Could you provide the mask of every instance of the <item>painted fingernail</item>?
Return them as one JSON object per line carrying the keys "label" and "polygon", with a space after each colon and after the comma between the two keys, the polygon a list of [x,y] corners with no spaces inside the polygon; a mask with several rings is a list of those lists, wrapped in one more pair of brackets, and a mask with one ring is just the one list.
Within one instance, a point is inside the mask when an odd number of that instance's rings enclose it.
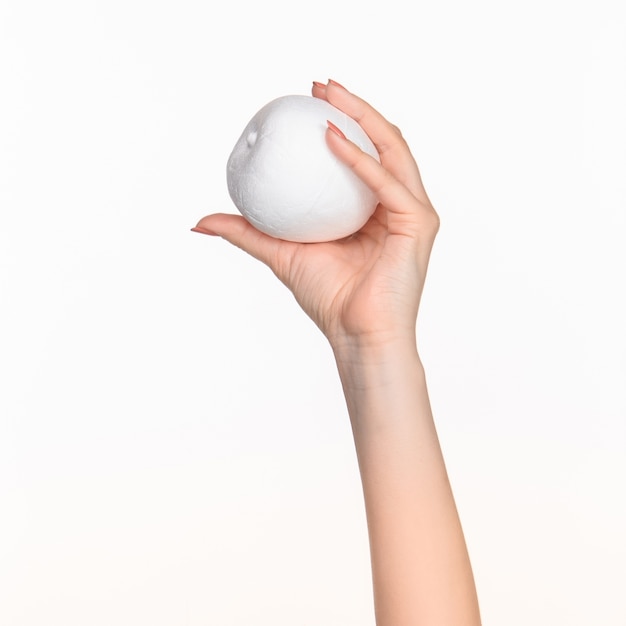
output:
{"label": "painted fingernail", "polygon": [[327,122],[328,128],[336,134],[343,139],[347,139],[344,133],[335,125],[330,121],[328,119]]}
{"label": "painted fingernail", "polygon": [[329,78],[328,83],[341,88],[345,90],[346,88],[342,85],[336,81],[332,80],[334,79],[330,79]]}
{"label": "painted fingernail", "polygon": [[213,236],[218,236],[218,233],[217,233],[213,231],[202,227],[197,226],[190,229],[192,232],[196,232],[202,234]]}
{"label": "painted fingernail", "polygon": [[313,85],[318,88],[323,89],[327,88],[326,87],[326,85],[322,83],[317,81],[313,81]]}

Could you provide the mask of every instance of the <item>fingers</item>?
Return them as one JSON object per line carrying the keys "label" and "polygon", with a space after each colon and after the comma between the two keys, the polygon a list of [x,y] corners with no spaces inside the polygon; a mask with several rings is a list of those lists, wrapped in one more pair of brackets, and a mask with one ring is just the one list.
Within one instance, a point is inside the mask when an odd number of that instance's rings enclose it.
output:
{"label": "fingers", "polygon": [[374,193],[387,210],[387,224],[390,234],[408,234],[416,231],[433,230],[433,236],[438,228],[438,217],[429,202],[422,200],[400,181],[384,166],[336,131],[333,127],[329,126],[326,136],[329,147],[338,158],[355,172],[355,173]]}
{"label": "fingers", "polygon": [[312,93],[313,97],[317,97],[317,98],[325,100],[326,99],[325,94],[326,89],[326,85],[317,81],[313,81],[312,89]]}
{"label": "fingers", "polygon": [[280,249],[284,253],[286,248],[295,247],[296,244],[271,237],[261,232],[255,228],[241,216],[230,214],[217,213],[205,217],[200,220],[194,230],[205,234],[219,236],[233,244],[267,265],[276,273],[280,269],[277,267]]}
{"label": "fingers", "polygon": [[420,200],[425,203],[431,204],[423,185],[418,167],[399,129],[388,121],[369,104],[334,81],[329,80],[328,84],[313,82],[312,95],[319,98],[324,99],[357,121],[367,134],[375,145],[384,166]]}
{"label": "fingers", "polygon": [[329,81],[325,91],[326,99],[335,106],[357,121],[372,140],[381,156],[390,150],[404,149],[406,145],[396,128],[383,117],[380,113],[359,97],[351,93],[344,87],[333,81]]}

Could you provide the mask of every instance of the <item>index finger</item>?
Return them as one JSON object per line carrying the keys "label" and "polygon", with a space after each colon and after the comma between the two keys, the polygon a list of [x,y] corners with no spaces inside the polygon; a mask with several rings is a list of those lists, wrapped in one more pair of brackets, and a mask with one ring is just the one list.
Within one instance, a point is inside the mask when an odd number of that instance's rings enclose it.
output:
{"label": "index finger", "polygon": [[331,79],[323,90],[320,84],[314,85],[313,94],[318,97],[322,97],[355,120],[362,127],[374,144],[381,158],[381,164],[401,182],[423,203],[431,204],[423,185],[417,164],[407,144],[398,128],[392,124],[381,114],[364,100],[352,93]]}

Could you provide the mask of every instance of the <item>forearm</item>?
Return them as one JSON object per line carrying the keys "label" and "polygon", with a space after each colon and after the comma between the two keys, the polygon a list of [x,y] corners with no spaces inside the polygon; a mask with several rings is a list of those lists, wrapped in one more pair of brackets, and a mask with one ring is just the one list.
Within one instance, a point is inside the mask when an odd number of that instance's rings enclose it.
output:
{"label": "forearm", "polygon": [[377,626],[477,626],[480,622],[473,577],[462,531],[431,412],[424,372],[412,337],[405,340],[396,339],[382,346],[364,345],[358,341],[333,346],[350,416],[363,486],[370,542]]}

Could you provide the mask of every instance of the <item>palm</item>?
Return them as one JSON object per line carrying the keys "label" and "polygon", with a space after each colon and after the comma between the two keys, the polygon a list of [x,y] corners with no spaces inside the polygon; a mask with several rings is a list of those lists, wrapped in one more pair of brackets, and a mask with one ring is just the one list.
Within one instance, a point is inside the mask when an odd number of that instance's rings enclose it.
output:
{"label": "palm", "polygon": [[279,251],[274,269],[278,277],[291,289],[302,308],[329,338],[341,332],[353,334],[381,332],[392,329],[391,313],[399,307],[400,302],[396,302],[404,291],[401,287],[406,276],[399,270],[404,264],[384,251],[392,244],[386,225],[386,209],[381,205],[362,230],[349,238],[338,241],[316,244],[291,244],[286,242]]}

